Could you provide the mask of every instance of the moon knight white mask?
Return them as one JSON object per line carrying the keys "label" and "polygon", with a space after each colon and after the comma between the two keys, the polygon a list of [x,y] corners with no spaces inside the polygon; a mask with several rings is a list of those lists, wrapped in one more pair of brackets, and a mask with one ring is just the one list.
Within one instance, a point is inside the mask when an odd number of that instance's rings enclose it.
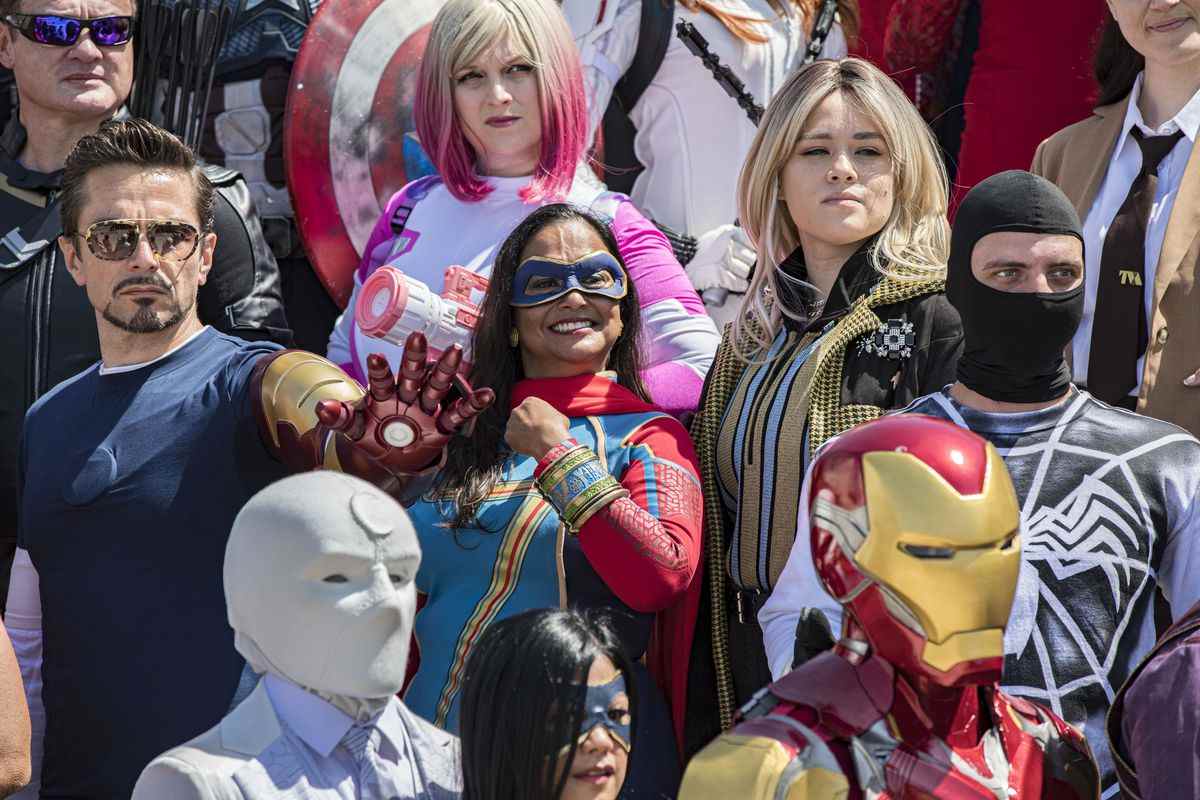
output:
{"label": "moon knight white mask", "polygon": [[226,549],[224,576],[229,621],[235,632],[235,646],[256,672],[272,672],[324,698],[360,721],[378,712],[403,685],[416,605],[415,579],[421,556],[416,534],[403,507],[381,490],[359,479],[336,472],[318,471],[291,476],[264,488],[249,501],[236,518]]}

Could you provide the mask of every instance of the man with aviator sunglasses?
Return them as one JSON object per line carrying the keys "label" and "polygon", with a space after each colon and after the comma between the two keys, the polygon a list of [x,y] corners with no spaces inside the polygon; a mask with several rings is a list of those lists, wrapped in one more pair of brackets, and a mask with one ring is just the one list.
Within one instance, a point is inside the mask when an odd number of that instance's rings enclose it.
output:
{"label": "man with aviator sunglasses", "polygon": [[61,205],[64,233],[59,241],[69,276],[92,311],[102,359],[41,397],[26,415],[20,449],[21,501],[16,554],[8,597],[11,635],[33,712],[34,778],[25,796],[72,798],[129,797],[140,770],[156,756],[217,723],[237,697],[244,666],[227,623],[220,577],[226,537],[237,512],[255,492],[291,471],[325,468],[352,473],[405,500],[441,467],[447,441],[495,398],[488,389],[475,391],[457,374],[462,349],[452,348],[429,366],[424,337],[410,336],[399,381],[381,357],[373,357],[369,393],[322,357],[269,343],[244,341],[204,325],[197,314],[199,289],[210,279],[219,237],[212,231],[214,192],[190,149],[176,137],[144,120],[108,121],[77,144],[64,166]]}
{"label": "man with aviator sunglasses", "polygon": [[[118,113],[130,94],[134,73],[134,46],[138,25],[136,0],[0,0],[0,64],[13,70],[20,101],[18,112],[0,134],[0,356],[10,368],[0,387],[0,610],[4,602],[16,529],[18,440],[24,411],[51,387],[86,368],[101,355],[89,306],[72,281],[55,240],[62,231],[58,203],[62,167],[75,142]],[[279,270],[265,240],[245,184],[235,171],[209,167],[205,171],[217,189],[214,229],[220,241],[208,279],[198,294],[199,318],[241,338],[291,343],[291,332],[281,303]]]}

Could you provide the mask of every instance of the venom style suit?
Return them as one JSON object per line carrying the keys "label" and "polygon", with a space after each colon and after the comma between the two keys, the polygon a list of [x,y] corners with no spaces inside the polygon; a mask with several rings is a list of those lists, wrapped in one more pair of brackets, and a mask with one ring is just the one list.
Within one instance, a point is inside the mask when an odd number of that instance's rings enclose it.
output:
{"label": "venom style suit", "polygon": [[926,800],[1000,800],[1008,798],[1067,800],[1098,797],[1098,773],[1081,734],[1049,711],[999,691],[1004,631],[1017,582],[1020,560],[1019,509],[1009,476],[997,451],[982,438],[946,422],[909,414],[867,423],[830,442],[813,463],[799,526],[810,531],[816,572],[825,590],[846,608],[842,638],[834,650],[815,657],[759,693],[740,713],[740,722],[695,757],[685,776],[680,798]]}

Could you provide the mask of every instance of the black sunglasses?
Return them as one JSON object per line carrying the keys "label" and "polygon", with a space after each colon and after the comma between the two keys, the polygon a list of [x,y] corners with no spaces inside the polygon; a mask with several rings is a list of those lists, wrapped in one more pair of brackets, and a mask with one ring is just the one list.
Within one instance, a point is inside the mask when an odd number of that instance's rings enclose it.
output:
{"label": "black sunglasses", "polygon": [[50,14],[11,14],[4,17],[4,21],[15,28],[29,40],[41,44],[59,47],[67,47],[75,45],[84,30],[90,30],[92,41],[101,47],[115,47],[129,42],[134,32],[134,16],[111,16],[88,19]]}
{"label": "black sunglasses", "polygon": [[170,261],[184,261],[194,253],[200,240],[200,231],[190,224],[174,220],[146,219],[115,219],[98,221],[89,226],[85,231],[76,233],[84,238],[90,252],[101,260],[118,261],[132,257],[136,250],[144,227],[147,240],[154,255]]}

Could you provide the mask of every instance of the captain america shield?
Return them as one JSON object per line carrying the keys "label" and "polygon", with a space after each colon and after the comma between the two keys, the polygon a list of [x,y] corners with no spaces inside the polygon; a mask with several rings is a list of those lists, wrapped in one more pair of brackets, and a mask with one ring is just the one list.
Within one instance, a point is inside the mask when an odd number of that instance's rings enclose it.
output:
{"label": "captain america shield", "polygon": [[323,3],[309,26],[293,69],[286,113],[284,149],[287,183],[301,240],[317,274],[335,301],[344,308],[353,289],[353,274],[367,240],[388,199],[412,177],[415,144],[412,108],[418,70],[433,18],[445,0],[358,0]]}

